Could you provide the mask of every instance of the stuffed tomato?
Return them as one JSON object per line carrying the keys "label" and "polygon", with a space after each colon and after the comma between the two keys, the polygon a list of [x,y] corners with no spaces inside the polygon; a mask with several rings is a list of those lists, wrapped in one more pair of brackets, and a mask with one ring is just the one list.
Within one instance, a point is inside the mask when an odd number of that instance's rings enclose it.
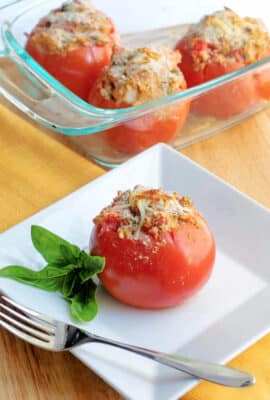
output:
{"label": "stuffed tomato", "polygon": [[161,308],[175,306],[190,297],[204,285],[210,276],[213,267],[215,256],[215,242],[212,234],[205,220],[192,204],[189,198],[181,196],[175,192],[166,192],[159,189],[148,189],[141,186],[137,186],[132,190],[120,192],[110,205],[102,210],[100,214],[94,219],[95,227],[91,239],[91,248],[92,254],[105,257],[106,261],[104,270],[100,275],[101,282],[111,295],[123,302],[130,305],[143,308]]}
{"label": "stuffed tomato", "polygon": [[113,46],[119,42],[118,35],[111,19],[101,12],[93,7],[90,0],[73,0],[72,2],[66,3],[60,8],[52,11],[40,21],[29,36],[26,45],[26,49],[31,56],[46,70],[70,90],[83,99],[87,100],[89,92],[93,84],[99,75],[102,68],[110,62]]}
{"label": "stuffed tomato", "polygon": [[[199,23],[192,26],[185,36],[177,43],[176,48],[181,51],[182,59],[179,65],[187,82],[189,88],[206,82],[242,68],[261,59],[270,54],[270,37],[260,21],[249,17],[241,18],[228,8],[203,18]],[[259,74],[247,75],[209,91],[192,102],[192,111],[197,114],[205,116],[213,116],[219,118],[225,118],[235,115],[244,111],[265,95],[269,75],[264,73],[263,77]]]}
{"label": "stuffed tomato", "polygon": [[[186,83],[182,73],[177,66],[181,58],[179,52],[164,48],[157,49],[147,48],[139,48],[135,49],[115,49],[111,62],[103,71],[90,92],[89,101],[94,106],[107,109],[117,109],[135,106],[178,93],[186,88]],[[189,101],[182,101],[136,119],[128,121],[108,130],[103,134],[106,141],[112,148],[129,155],[137,153],[159,142],[170,142],[180,131],[183,126],[189,111]]]}

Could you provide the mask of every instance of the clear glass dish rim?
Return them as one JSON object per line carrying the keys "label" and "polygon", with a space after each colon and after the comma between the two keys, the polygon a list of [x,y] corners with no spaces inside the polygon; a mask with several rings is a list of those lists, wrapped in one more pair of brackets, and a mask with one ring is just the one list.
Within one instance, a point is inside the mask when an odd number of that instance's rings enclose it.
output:
{"label": "clear glass dish rim", "polygon": [[[258,61],[247,66],[219,77],[207,82],[182,91],[176,94],[168,96],[146,103],[135,106],[119,109],[108,109],[98,108],[84,101],[70,91],[54,78],[31,57],[18,42],[13,34],[12,29],[14,23],[19,19],[23,17],[26,13],[31,11],[39,4],[47,2],[47,0],[32,0],[31,4],[26,7],[10,21],[4,22],[2,26],[2,37],[5,44],[6,56],[10,47],[18,57],[26,64],[30,71],[39,77],[61,98],[68,102],[69,105],[84,115],[88,115],[91,118],[109,118],[114,121],[120,121],[124,119],[134,118],[139,116],[146,111],[148,113],[176,102],[189,100],[210,90],[223,85],[231,81],[241,77],[253,71],[254,72],[261,67],[269,63],[270,65],[270,55]],[[11,6],[17,3],[22,3],[26,0],[10,0],[10,3],[0,7],[0,9]]]}
{"label": "clear glass dish rim", "polygon": [[22,2],[26,1],[24,0],[2,0],[2,4],[0,6],[0,10],[16,4]]}

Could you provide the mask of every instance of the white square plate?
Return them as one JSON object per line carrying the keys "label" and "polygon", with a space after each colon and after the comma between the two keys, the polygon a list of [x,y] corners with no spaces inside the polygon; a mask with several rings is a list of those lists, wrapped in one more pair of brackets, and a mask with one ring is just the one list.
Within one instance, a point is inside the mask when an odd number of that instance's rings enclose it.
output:
{"label": "white square plate", "polygon": [[[92,218],[109,202],[119,189],[125,190],[139,183],[146,186],[161,187],[166,190],[174,190],[191,197],[197,207],[207,219],[217,241],[217,255],[214,272],[208,283],[198,294],[181,306],[171,309],[159,311],[143,311],[123,305],[112,298],[100,288],[99,293],[100,311],[95,320],[83,327],[95,333],[130,343],[159,350],[222,363],[227,361],[269,331],[270,323],[270,290],[269,248],[270,212],[177,152],[164,145],[157,145],[112,171],[104,175],[51,206],[0,235],[0,266],[19,263],[38,270],[44,263],[31,244],[30,235],[30,224],[40,224],[82,247],[87,246],[92,225]],[[73,351],[75,355],[129,399],[164,400],[176,400],[199,381],[188,376],[135,355],[103,345],[92,344]],[[70,321],[66,304],[58,294],[52,294],[8,280],[0,279],[0,287],[18,301],[59,319]]]}

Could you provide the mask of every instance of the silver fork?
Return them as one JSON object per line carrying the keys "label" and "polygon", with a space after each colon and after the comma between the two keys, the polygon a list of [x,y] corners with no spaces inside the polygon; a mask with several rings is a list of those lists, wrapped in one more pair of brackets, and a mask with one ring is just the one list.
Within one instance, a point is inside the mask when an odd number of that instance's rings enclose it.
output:
{"label": "silver fork", "polygon": [[47,350],[58,351],[68,350],[82,345],[88,343],[101,343],[116,347],[132,352],[181,371],[198,378],[226,386],[237,387],[246,387],[255,384],[255,377],[245,372],[232,368],[218,364],[195,360],[147,349],[106,338],[84,331],[72,325],[58,321],[23,306],[17,303],[0,291],[0,325],[18,337],[32,344]]}

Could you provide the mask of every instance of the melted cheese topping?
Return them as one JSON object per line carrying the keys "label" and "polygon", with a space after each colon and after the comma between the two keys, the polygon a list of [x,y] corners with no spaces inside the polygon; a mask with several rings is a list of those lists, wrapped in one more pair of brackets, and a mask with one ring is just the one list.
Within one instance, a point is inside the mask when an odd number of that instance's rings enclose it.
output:
{"label": "melted cheese topping", "polygon": [[112,42],[112,32],[113,26],[111,20],[100,11],[95,9],[92,5],[90,0],[75,0],[72,2],[66,3],[59,9],[51,11],[47,16],[42,19],[32,33],[31,38],[32,43],[38,50],[51,53],[57,53],[75,49],[82,46],[93,45],[101,46],[106,44]]}
{"label": "melted cheese topping", "polygon": [[182,223],[188,221],[195,224],[194,209],[190,199],[182,196],[175,192],[166,192],[159,189],[149,189],[142,186],[136,186],[133,190],[129,190],[124,192],[118,192],[117,197],[113,200],[112,204],[102,210],[100,214],[94,219],[94,223],[97,224],[115,217],[119,222],[117,231],[120,238],[129,238],[135,240],[140,240],[147,241],[147,235],[158,239],[162,232],[170,232],[175,230]]}
{"label": "melted cheese topping", "polygon": [[[253,18],[247,17],[242,18],[229,9],[225,8],[224,10],[218,11],[201,19],[199,23],[191,27],[186,37],[188,46],[197,48],[196,43],[202,39],[210,45],[208,48],[204,48],[200,51],[196,50],[193,55],[195,64],[201,64],[201,67],[204,67],[208,60],[221,62],[236,61],[237,53],[244,56],[245,62],[249,64],[262,58],[266,55],[270,48],[270,37],[261,21]],[[196,53],[198,57],[196,60]]]}
{"label": "melted cheese topping", "polygon": [[167,48],[153,49],[155,48],[141,48],[133,49],[127,48],[121,50],[115,49],[110,65],[105,68],[101,82],[101,95],[107,99],[110,99],[119,104],[137,105],[157,99],[161,97],[177,93],[181,88],[185,88],[185,81],[183,76],[177,65],[182,60],[179,51],[173,51]]}

